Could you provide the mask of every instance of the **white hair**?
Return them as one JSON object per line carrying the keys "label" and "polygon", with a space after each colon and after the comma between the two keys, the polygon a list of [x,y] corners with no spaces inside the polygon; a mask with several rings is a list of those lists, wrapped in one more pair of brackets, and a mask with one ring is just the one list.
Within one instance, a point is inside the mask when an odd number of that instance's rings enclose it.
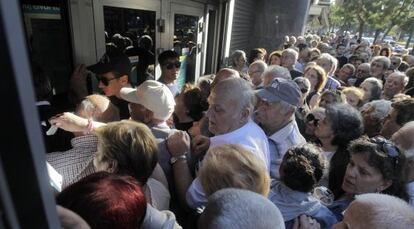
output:
{"label": "white hair", "polygon": [[199,228],[204,229],[219,229],[223,228],[230,229],[247,229],[254,228],[258,229],[277,228],[284,229],[285,227],[284,220],[280,211],[270,200],[256,193],[246,190],[245,190],[231,188],[219,190],[209,197],[208,202],[204,211],[200,217],[198,223]]}
{"label": "white hair", "polygon": [[231,99],[238,103],[238,107],[240,110],[247,109],[249,110],[249,115],[252,115],[254,107],[256,103],[256,96],[254,91],[249,83],[245,80],[241,78],[229,78],[218,82],[215,86],[213,90],[215,93],[220,92],[220,94],[224,100]]}
{"label": "white hair", "polygon": [[388,100],[381,99],[379,100],[375,100],[367,103],[363,105],[360,109],[362,111],[364,111],[372,107],[374,108],[374,110],[371,114],[371,116],[380,120],[384,120],[391,112],[392,108],[391,103],[392,105],[392,102]]}
{"label": "white hair", "polygon": [[383,69],[388,69],[390,67],[391,63],[390,59],[388,57],[382,56],[375,56],[377,57],[373,57],[370,63],[372,64],[374,62],[379,62],[383,64]]}
{"label": "white hair", "polygon": [[393,134],[391,139],[404,151],[407,161],[412,160],[414,160],[414,143],[412,140],[412,136],[414,133],[414,121],[410,121],[410,122],[405,123],[398,131]]}
{"label": "white hair", "polygon": [[413,228],[414,222],[414,210],[403,200],[396,197],[384,194],[374,193],[366,193],[368,194],[357,195],[354,201],[365,205],[370,209],[366,214],[366,220],[369,224],[370,228],[390,228],[409,229]]}
{"label": "white hair", "polygon": [[283,56],[283,53],[287,53],[294,56],[295,60],[297,60],[299,55],[297,51],[295,49],[291,48],[286,48],[288,49],[283,50],[282,54]]}
{"label": "white hair", "polygon": [[335,72],[338,64],[338,62],[337,58],[333,57],[331,54],[327,53],[323,53],[317,58],[319,59],[323,59],[329,61],[331,64],[331,68],[330,72]]}
{"label": "white hair", "polygon": [[287,68],[277,65],[271,65],[263,72],[262,76],[270,75],[274,78],[283,78],[289,80],[291,80],[292,79],[289,71]]}
{"label": "white hair", "polygon": [[392,73],[389,77],[391,76],[395,77],[399,77],[402,82],[404,87],[408,84],[409,79],[405,73],[401,72],[396,72]]}
{"label": "white hair", "polygon": [[264,72],[266,70],[267,66],[266,62],[265,62],[261,60],[257,60],[253,62],[252,62],[249,67],[249,69],[256,65],[258,66],[259,70],[259,71]]}

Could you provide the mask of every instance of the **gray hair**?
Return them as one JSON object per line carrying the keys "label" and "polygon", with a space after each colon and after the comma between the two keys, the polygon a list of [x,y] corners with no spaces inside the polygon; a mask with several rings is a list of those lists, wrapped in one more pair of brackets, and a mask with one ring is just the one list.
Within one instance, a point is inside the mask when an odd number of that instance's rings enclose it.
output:
{"label": "gray hair", "polygon": [[352,76],[355,75],[355,70],[356,72],[355,66],[349,63],[348,63],[344,65],[343,65],[342,69],[343,68],[345,67],[351,69],[352,71]]}
{"label": "gray hair", "polygon": [[254,228],[258,229],[277,228],[285,229],[284,220],[280,211],[270,200],[256,193],[250,191],[238,189],[223,189],[210,196],[204,212],[199,218],[198,225],[200,229],[220,229],[224,228],[229,229],[247,229]]}
{"label": "gray hair", "polygon": [[319,59],[323,59],[329,61],[331,64],[331,68],[330,72],[335,72],[336,69],[338,64],[338,60],[334,57],[328,53],[323,53],[317,58]]}
{"label": "gray hair", "polygon": [[384,56],[377,56],[373,58],[372,57],[371,64],[374,62],[378,62],[382,63],[383,67],[383,69],[388,69],[390,67],[391,63],[389,58]]}
{"label": "gray hair", "polygon": [[253,66],[257,65],[259,69],[259,71],[264,72],[266,70],[267,66],[266,62],[265,62],[261,60],[258,60],[254,61],[254,62],[250,64],[249,68],[251,68]]}
{"label": "gray hair", "polygon": [[399,77],[402,81],[404,88],[408,83],[409,79],[405,73],[401,72],[393,72],[390,76],[387,77],[390,77],[391,75],[394,76]]}
{"label": "gray hair", "polygon": [[294,56],[295,60],[297,60],[299,56],[298,52],[294,49],[292,48],[288,48],[284,50],[283,49],[282,56],[283,54],[283,53],[287,53]]}
{"label": "gray hair", "polygon": [[231,54],[230,59],[230,65],[235,66],[236,61],[242,56],[246,59],[246,53],[242,50],[236,50]]}
{"label": "gray hair", "polygon": [[277,65],[271,65],[264,71],[262,75],[265,76],[269,74],[270,75],[274,78],[279,78],[277,77],[283,78],[288,80],[292,80],[289,70],[287,68]]}
{"label": "gray hair", "polygon": [[369,83],[373,86],[371,90],[371,100],[379,99],[381,95],[382,91],[383,85],[382,81],[374,77],[370,77],[366,79],[362,82],[366,82]]}
{"label": "gray hair", "polygon": [[303,77],[296,77],[293,81],[298,85],[300,89],[305,88],[308,90],[306,91],[310,91],[311,84],[309,80],[307,78]]}
{"label": "gray hair", "polygon": [[231,78],[220,81],[216,84],[213,91],[217,93],[219,91],[222,96],[222,99],[229,99],[233,100],[238,103],[238,108],[241,110],[246,109],[250,110],[249,111],[250,116],[253,112],[254,107],[256,103],[256,96],[254,91],[249,83],[245,80],[241,78]]}
{"label": "gray hair", "polygon": [[369,228],[395,228],[408,229],[413,227],[414,223],[414,212],[412,208],[408,204],[408,203],[396,197],[384,194],[374,193],[367,193],[367,194],[356,195],[354,202],[357,202],[363,204],[369,208],[369,210],[366,215],[366,220],[369,224]]}
{"label": "gray hair", "polygon": [[371,116],[378,119],[382,121],[383,120],[391,113],[392,108],[391,106],[392,102],[388,100],[380,99],[382,100],[375,100],[367,103],[362,106],[360,110],[363,111],[364,111],[372,107],[374,108],[373,113],[372,111]]}

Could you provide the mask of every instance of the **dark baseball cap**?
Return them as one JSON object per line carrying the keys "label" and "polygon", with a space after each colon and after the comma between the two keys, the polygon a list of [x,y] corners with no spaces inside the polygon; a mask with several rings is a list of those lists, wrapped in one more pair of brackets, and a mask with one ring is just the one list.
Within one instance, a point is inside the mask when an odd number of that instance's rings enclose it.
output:
{"label": "dark baseball cap", "polygon": [[289,80],[282,78],[276,78],[271,82],[270,86],[265,87],[256,91],[256,95],[261,99],[268,102],[274,102],[283,101],[287,103],[296,107],[300,107],[301,92],[299,87],[293,80]]}
{"label": "dark baseball cap", "polygon": [[112,50],[105,53],[101,58],[98,63],[88,66],[87,69],[96,74],[103,74],[109,72],[116,72],[121,74],[122,75],[130,75],[130,74],[132,67],[129,59],[128,56],[123,53],[119,51]]}

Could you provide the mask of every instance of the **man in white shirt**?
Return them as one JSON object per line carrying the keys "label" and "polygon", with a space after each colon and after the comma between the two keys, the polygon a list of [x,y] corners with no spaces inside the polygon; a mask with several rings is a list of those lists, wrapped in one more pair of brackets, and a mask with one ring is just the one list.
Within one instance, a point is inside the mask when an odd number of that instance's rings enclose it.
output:
{"label": "man in white shirt", "polygon": [[306,143],[306,141],[299,131],[295,118],[295,114],[296,108],[300,106],[301,92],[298,86],[294,81],[281,78],[275,78],[269,86],[256,91],[256,94],[259,98],[256,114],[256,122],[260,124],[262,128],[268,137],[271,163],[270,168],[270,174],[272,178],[279,178],[279,167],[284,155],[289,148],[296,145]]}
{"label": "man in white shirt", "polygon": [[[244,79],[238,78],[231,78],[219,82],[213,89],[209,97],[209,108],[207,115],[209,122],[209,131],[216,135],[212,138],[202,137],[193,142],[193,146],[201,142],[207,147],[223,144],[238,144],[246,148],[263,161],[268,169],[270,164],[269,151],[267,139],[265,134],[258,125],[254,123],[251,119],[255,102],[255,94],[250,85]],[[192,208],[196,208],[206,203],[207,199],[197,178],[193,182],[188,167],[185,162],[186,159],[183,151],[189,150],[189,138],[185,133],[179,132],[175,135],[171,136],[168,140],[168,149],[172,156],[171,163],[172,163],[177,189],[181,196],[181,201]],[[187,141],[187,146],[183,146],[182,141]]]}

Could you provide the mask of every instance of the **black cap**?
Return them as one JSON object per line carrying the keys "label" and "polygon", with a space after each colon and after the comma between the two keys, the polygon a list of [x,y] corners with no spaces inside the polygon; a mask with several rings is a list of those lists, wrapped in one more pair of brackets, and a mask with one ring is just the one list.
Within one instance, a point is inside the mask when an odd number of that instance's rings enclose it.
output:
{"label": "black cap", "polygon": [[93,65],[87,67],[87,69],[91,71],[96,74],[102,74],[113,71],[121,74],[122,75],[129,75],[131,71],[132,67],[129,59],[126,55],[121,52],[113,50],[114,51],[109,51],[104,54],[99,61],[99,62]]}

